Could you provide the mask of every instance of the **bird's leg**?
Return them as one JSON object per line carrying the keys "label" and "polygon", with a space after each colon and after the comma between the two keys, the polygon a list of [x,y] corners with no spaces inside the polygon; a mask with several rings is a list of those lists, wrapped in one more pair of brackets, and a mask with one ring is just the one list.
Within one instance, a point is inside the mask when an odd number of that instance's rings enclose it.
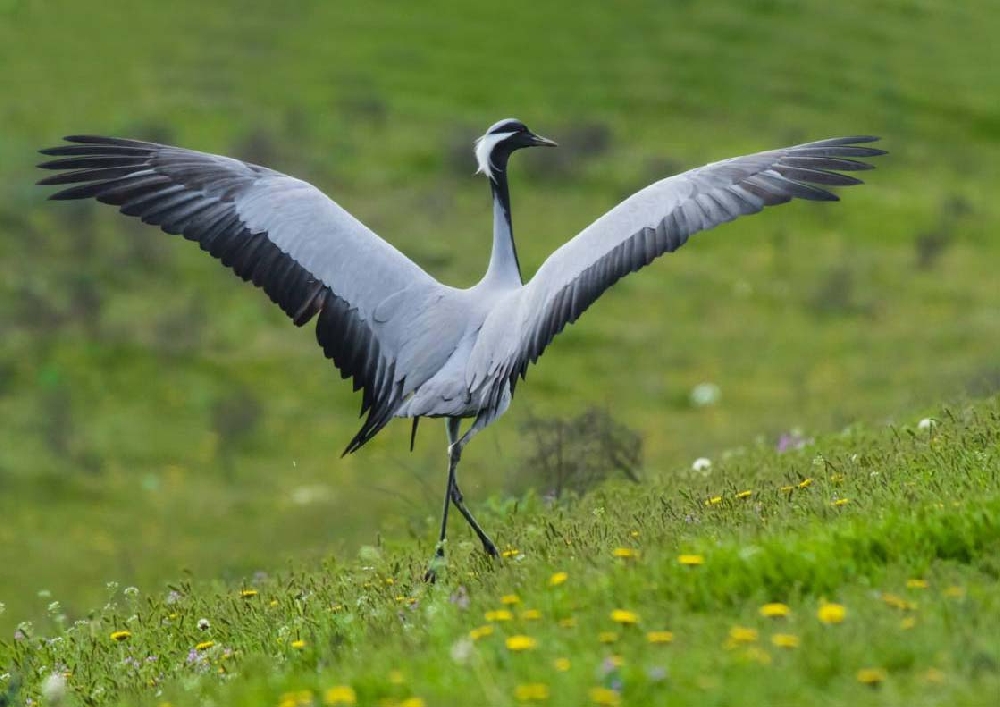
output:
{"label": "bird's leg", "polygon": [[477,535],[482,544],[486,554],[492,557],[498,557],[499,553],[495,545],[489,536],[482,528],[471,513],[464,504],[464,498],[462,493],[458,486],[457,481],[452,484],[451,491],[451,500]]}
{"label": "bird's leg", "polygon": [[447,484],[445,493],[441,527],[439,537],[434,556],[426,573],[424,580],[433,583],[437,580],[437,570],[444,562],[448,514],[455,482],[455,471],[461,455],[461,447],[457,444],[461,418],[447,418],[447,432],[449,440],[448,453],[449,463]]}
{"label": "bird's leg", "polygon": [[[492,557],[498,557],[499,553],[494,543],[464,504],[464,498],[455,478],[452,483],[451,492],[451,500],[478,537],[486,554]],[[459,459],[462,450],[472,437],[487,425],[487,420],[478,417],[470,428],[452,447],[457,447]]]}

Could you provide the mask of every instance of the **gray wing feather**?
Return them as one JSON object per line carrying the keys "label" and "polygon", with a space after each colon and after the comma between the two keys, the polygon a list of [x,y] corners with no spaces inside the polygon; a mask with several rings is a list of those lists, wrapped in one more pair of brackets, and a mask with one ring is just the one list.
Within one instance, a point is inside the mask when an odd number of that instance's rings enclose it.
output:
{"label": "gray wing feather", "polygon": [[551,340],[569,324],[575,321],[602,293],[622,277],[641,268],[659,256],[682,246],[692,234],[795,198],[818,201],[837,201],[838,197],[823,187],[860,184],[862,180],[837,172],[871,169],[871,165],[856,159],[882,155],[885,151],[863,146],[878,139],[869,135],[832,139],[720,161],[654,183],[625,200],[557,250],[544,263],[530,282],[500,305],[485,329],[482,348],[474,354],[474,369],[487,372],[491,378],[524,376],[528,365],[537,360]]}
{"label": "gray wing feather", "polygon": [[117,206],[124,213],[194,241],[245,280],[259,286],[300,326],[317,317],[316,339],[344,376],[353,378],[355,390],[363,389],[362,410],[368,417],[344,453],[355,451],[383,427],[401,403],[406,392],[422,382],[407,379],[409,374],[422,375],[406,367],[413,354],[403,356],[408,316],[374,322],[375,311],[388,297],[407,290],[409,302],[428,301],[441,286],[423,270],[308,183],[259,166],[224,157],[140,141],[94,136],[69,136],[66,144],[41,152],[60,157],[38,166],[63,171],[38,182],[51,185],[72,185],[51,196],[57,200],[91,198]]}

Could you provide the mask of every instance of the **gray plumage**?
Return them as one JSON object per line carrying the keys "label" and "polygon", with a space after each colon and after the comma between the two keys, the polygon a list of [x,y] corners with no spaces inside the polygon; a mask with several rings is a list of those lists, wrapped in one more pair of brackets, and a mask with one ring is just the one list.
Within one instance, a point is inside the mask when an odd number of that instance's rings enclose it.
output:
{"label": "gray plumage", "polygon": [[[464,290],[443,285],[310,184],[263,167],[220,156],[135,140],[81,135],[66,137],[67,144],[41,151],[57,158],[39,166],[62,171],[38,183],[69,186],[51,197],[56,200],[90,198],[120,207],[122,212],[194,241],[244,279],[262,288],[299,327],[316,317],[316,338],[326,354],[362,394],[363,425],[344,451],[355,452],[393,418],[447,417],[449,422],[449,479],[445,502],[445,522],[449,498],[464,514],[491,555],[497,551],[464,507],[454,474],[461,450],[471,437],[506,411],[517,381],[557,335],[621,277],[682,246],[694,233],[795,198],[819,201],[838,200],[826,187],[860,184],[861,180],[840,172],[870,169],[871,165],[858,159],[880,155],[883,151],[863,146],[878,138],[863,136],[832,139],[716,162],[652,184],[622,202],[553,253],[526,285],[522,283],[513,237],[507,174],[507,159],[517,148],[555,144],[530,132],[521,122],[510,118],[493,125],[477,144],[476,155],[494,194],[494,242],[489,268],[479,284]],[[459,420],[472,417],[472,428],[458,437]],[[444,527],[438,554],[443,555]]]}

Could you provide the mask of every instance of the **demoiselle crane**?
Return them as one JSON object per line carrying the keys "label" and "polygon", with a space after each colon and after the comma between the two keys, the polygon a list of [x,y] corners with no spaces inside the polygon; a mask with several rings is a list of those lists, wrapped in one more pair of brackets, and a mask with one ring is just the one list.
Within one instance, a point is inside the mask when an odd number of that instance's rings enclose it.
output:
{"label": "demoiselle crane", "polygon": [[[448,446],[448,475],[439,540],[427,578],[434,580],[436,564],[443,558],[449,505],[454,505],[476,533],[487,555],[497,556],[497,548],[466,507],[456,479],[456,466],[469,439],[506,412],[516,385],[557,334],[576,319],[615,281],[683,245],[694,233],[795,198],[817,201],[839,200],[825,187],[861,184],[861,180],[840,172],[870,169],[871,164],[858,160],[885,153],[864,145],[878,140],[869,136],[836,138],[715,162],[657,182],[630,196],[554,252],[524,285],[513,237],[507,171],[510,154],[521,148],[556,145],[513,118],[496,122],[474,145],[479,171],[488,179],[493,199],[493,246],[486,274],[473,288],[460,289],[441,284],[312,185],[264,167],[221,156],[135,140],[85,135],[66,136],[66,144],[41,151],[56,158],[39,167],[63,171],[38,182],[44,185],[72,185],[50,196],[56,200],[95,198],[168,233],[183,235],[265,292],[299,327],[316,318],[316,338],[328,358],[362,391],[361,410],[366,419],[343,453],[356,451],[394,418],[413,418],[412,436],[421,417],[445,417]],[[464,434],[459,430],[463,419],[473,420]]]}

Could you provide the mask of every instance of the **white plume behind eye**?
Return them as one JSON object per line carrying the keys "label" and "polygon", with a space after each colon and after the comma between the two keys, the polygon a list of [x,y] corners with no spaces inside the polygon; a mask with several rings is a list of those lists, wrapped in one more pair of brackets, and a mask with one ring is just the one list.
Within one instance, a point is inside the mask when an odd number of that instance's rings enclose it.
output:
{"label": "white plume behind eye", "polygon": [[475,152],[477,163],[477,173],[483,173],[492,179],[494,175],[494,167],[490,159],[491,154],[496,145],[514,134],[513,132],[506,132],[502,133],[487,133],[477,139],[475,146]]}

